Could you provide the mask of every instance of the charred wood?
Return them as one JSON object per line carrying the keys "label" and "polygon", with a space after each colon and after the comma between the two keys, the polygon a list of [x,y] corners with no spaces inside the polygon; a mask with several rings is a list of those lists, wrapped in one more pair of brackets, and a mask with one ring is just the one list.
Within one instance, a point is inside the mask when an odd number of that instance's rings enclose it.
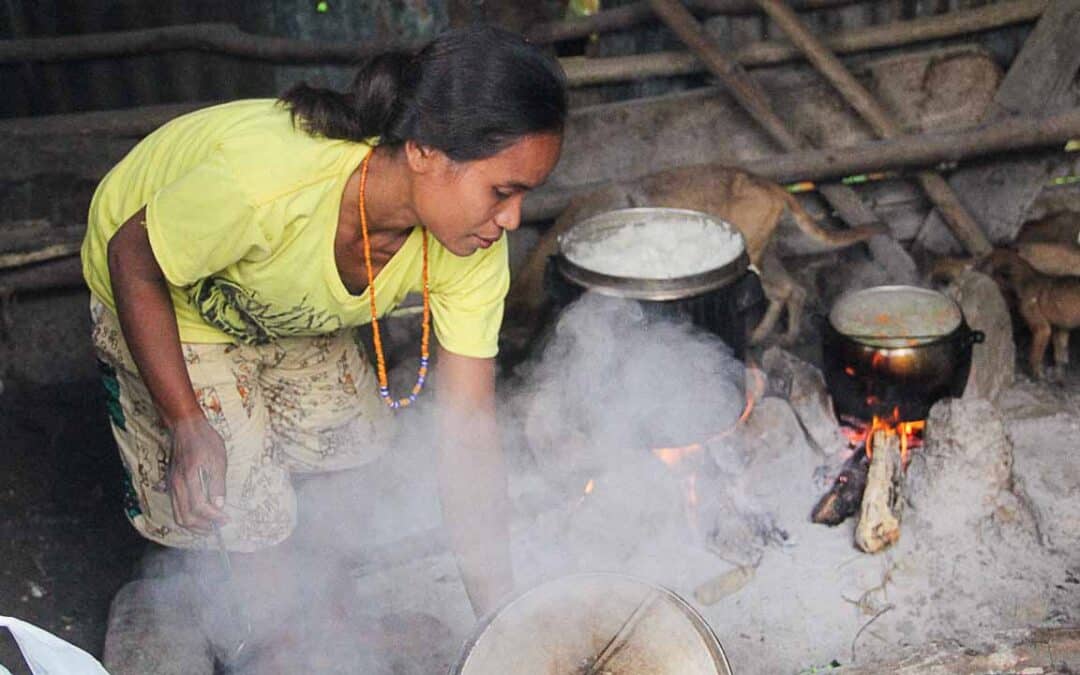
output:
{"label": "charred wood", "polygon": [[811,514],[811,522],[833,526],[838,525],[859,511],[866,485],[870,461],[865,451],[861,448],[855,450],[850,458],[846,460],[829,491],[825,493],[814,507]]}

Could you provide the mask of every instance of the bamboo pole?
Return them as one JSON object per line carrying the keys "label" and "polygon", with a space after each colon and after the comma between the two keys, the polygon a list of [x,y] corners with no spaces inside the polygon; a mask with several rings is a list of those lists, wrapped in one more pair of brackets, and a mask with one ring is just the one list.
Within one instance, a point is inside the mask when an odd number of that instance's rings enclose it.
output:
{"label": "bamboo pole", "polygon": [[[818,181],[877,171],[899,171],[956,162],[982,156],[1055,147],[1062,148],[1072,138],[1080,137],[1080,107],[1066,112],[1046,117],[1015,117],[959,131],[907,135],[845,147],[801,150],[739,163],[735,166],[779,182],[790,182],[799,180]],[[569,202],[573,195],[595,189],[597,183],[570,190],[541,190],[526,199],[526,220],[546,219],[558,214]]]}
{"label": "bamboo pole", "polygon": [[[840,60],[807,29],[797,15],[780,0],[756,0],[765,12],[769,15],[816,68],[836,89],[881,138],[893,138],[903,133],[902,127],[876,100],[873,96],[847,69]],[[918,171],[917,179],[925,192],[941,213],[950,229],[972,256],[979,257],[987,255],[993,248],[983,232],[945,180],[937,173],[931,170]]]}

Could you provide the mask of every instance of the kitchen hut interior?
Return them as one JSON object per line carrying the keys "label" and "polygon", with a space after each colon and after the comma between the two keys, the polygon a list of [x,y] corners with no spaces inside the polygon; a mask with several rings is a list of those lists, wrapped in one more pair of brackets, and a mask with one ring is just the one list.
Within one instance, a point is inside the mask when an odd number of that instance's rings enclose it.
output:
{"label": "kitchen hut interior", "polygon": [[[681,673],[1071,673],[1080,670],[1080,303],[1080,0],[275,0],[251,3],[9,0],[0,11],[0,135],[5,150],[0,172],[0,613],[45,629],[118,673]],[[111,433],[94,352],[79,252],[96,183],[143,137],[176,116],[226,100],[275,96],[302,80],[344,88],[362,58],[473,22],[491,22],[518,32],[560,59],[571,102],[561,159],[547,182],[524,199],[521,227],[509,236],[511,279],[497,360],[500,435],[509,469],[511,540],[517,595],[488,617],[474,617],[441,524],[430,446],[415,440],[379,459],[377,469],[303,480],[295,548],[296,584],[252,597],[235,578],[242,606],[189,598],[191,568],[141,539],[124,518],[124,472]],[[394,387],[408,389],[420,340],[419,300],[412,297],[383,324]],[[0,629],[0,672],[32,673],[14,636]],[[228,575],[228,561],[208,552],[205,573]],[[401,413],[425,427],[423,404]]]}

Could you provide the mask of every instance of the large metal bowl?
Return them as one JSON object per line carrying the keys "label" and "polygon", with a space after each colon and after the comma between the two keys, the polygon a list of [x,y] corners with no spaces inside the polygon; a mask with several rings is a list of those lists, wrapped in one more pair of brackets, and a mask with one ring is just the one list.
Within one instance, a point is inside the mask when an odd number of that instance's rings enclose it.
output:
{"label": "large metal bowl", "polygon": [[[559,237],[559,251],[554,260],[557,271],[569,280],[585,288],[602,294],[640,300],[663,301],[678,300],[703,294],[726,286],[742,276],[749,266],[749,260],[741,233],[730,224],[705,213],[683,209],[649,207],[614,210],[597,215],[577,223]],[[743,244],[738,254],[730,261],[701,273],[672,278],[656,279],[614,276],[588,269],[572,261],[570,253],[575,245],[582,242],[599,242],[612,235],[615,231],[641,222],[662,221],[672,226],[672,236],[679,236],[679,228],[699,224],[703,221],[736,235]]]}
{"label": "large metal bowl", "polygon": [[730,666],[717,638],[700,614],[674,592],[636,578],[617,574],[593,573],[562,577],[524,593],[483,622],[466,645],[450,675],[583,675],[594,672],[615,675],[731,675]]}

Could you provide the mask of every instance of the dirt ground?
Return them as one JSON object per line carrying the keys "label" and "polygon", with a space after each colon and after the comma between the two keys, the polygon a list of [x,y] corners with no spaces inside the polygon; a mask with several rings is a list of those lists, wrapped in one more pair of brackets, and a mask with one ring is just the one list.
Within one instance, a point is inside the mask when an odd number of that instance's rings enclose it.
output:
{"label": "dirt ground", "polygon": [[[144,545],[122,515],[120,486],[121,466],[114,448],[96,380],[82,380],[63,385],[20,387],[9,384],[0,397],[0,540],[0,614],[14,616],[37,625],[100,657],[112,595],[129,579]],[[0,630],[0,663],[17,675],[30,674],[8,632]]]}

